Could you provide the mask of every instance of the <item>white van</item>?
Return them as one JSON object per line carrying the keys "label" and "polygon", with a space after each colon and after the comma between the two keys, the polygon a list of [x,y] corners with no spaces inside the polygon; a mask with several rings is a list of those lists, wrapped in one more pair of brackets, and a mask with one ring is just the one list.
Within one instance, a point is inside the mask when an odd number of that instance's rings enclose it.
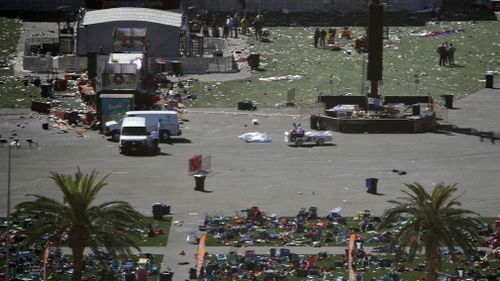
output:
{"label": "white van", "polygon": [[[179,120],[176,111],[127,111],[124,117],[142,117],[146,118],[146,124],[148,132],[150,132],[159,125],[159,130],[160,140],[164,141],[169,139],[171,135],[172,136],[180,136],[182,132],[179,125]],[[111,136],[115,140],[119,140],[120,132],[121,122],[111,121],[106,122],[105,133],[106,136]]]}
{"label": "white van", "polygon": [[120,136],[119,141],[119,149],[120,153],[125,154],[131,152],[140,152],[157,153],[159,148],[158,143],[158,136],[153,133],[147,131],[146,118],[142,117],[125,117],[122,121]]}

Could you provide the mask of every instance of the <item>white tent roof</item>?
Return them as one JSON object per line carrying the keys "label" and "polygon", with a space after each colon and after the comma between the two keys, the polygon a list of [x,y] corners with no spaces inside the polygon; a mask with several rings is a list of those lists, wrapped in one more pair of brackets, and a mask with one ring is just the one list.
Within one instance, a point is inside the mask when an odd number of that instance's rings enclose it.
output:
{"label": "white tent roof", "polygon": [[114,8],[90,11],[87,11],[84,17],[83,25],[90,25],[108,22],[121,21],[141,21],[154,23],[177,27],[181,27],[181,14],[169,11],[165,11],[154,9],[143,8],[127,7],[121,8]]}

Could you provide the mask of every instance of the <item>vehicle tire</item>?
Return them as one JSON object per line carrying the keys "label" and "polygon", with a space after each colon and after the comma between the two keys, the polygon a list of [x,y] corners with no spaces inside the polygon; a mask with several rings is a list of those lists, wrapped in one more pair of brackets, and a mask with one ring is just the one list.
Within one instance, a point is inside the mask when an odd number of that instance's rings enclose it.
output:
{"label": "vehicle tire", "polygon": [[317,139],[317,145],[320,146],[324,145],[325,141],[323,139],[319,139],[318,141]]}
{"label": "vehicle tire", "polygon": [[112,140],[117,142],[118,141],[119,141],[120,136],[120,132],[116,131],[112,132],[111,136]]}
{"label": "vehicle tire", "polygon": [[295,145],[298,146],[302,146],[304,142],[302,139],[298,139],[295,141]]}

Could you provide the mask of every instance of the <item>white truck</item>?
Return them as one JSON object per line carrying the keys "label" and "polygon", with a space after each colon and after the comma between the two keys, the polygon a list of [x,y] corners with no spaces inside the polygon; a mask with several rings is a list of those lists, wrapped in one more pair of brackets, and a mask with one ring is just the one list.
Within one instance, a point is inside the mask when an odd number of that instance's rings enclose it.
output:
{"label": "white truck", "polygon": [[124,154],[135,152],[144,152],[152,154],[155,154],[159,152],[159,142],[157,133],[153,132],[148,132],[146,124],[146,118],[142,117],[126,117],[122,120],[121,129],[121,133],[119,139],[119,153]]}
{"label": "white truck", "polygon": [[[144,117],[146,120],[147,131],[150,132],[159,125],[160,126],[159,131],[160,140],[163,141],[169,140],[170,136],[179,136],[183,133],[180,128],[179,119],[175,111],[129,111],[125,113],[124,118],[129,117]],[[122,124],[122,121],[109,121],[105,123],[105,136],[111,136],[113,140],[118,141],[120,136],[120,132]]]}
{"label": "white truck", "polygon": [[327,143],[333,143],[333,135],[331,131],[320,131],[316,132],[312,131],[305,132],[302,136],[296,134],[291,131],[286,131],[284,134],[284,140],[288,145],[301,146],[305,145],[310,144],[321,146]]}

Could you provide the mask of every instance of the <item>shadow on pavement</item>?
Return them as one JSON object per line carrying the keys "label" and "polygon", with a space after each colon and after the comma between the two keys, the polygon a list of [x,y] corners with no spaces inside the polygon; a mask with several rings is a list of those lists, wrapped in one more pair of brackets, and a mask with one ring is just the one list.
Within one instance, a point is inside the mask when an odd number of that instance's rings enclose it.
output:
{"label": "shadow on pavement", "polygon": [[485,139],[490,141],[493,144],[495,144],[496,140],[500,139],[500,137],[495,132],[491,131],[482,131],[472,128],[461,128],[457,126],[452,126],[448,127],[445,127],[437,129],[434,133],[450,135],[459,134],[477,136],[479,137],[481,142],[485,142]]}

